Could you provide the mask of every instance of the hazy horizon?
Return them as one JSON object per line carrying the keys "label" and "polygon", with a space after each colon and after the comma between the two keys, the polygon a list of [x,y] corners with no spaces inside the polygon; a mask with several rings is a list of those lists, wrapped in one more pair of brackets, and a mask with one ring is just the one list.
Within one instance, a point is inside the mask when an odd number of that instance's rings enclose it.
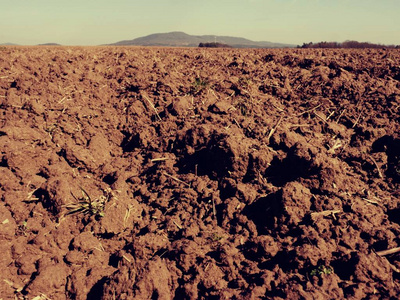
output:
{"label": "hazy horizon", "polygon": [[331,41],[340,42],[352,40],[390,45],[400,45],[400,20],[397,15],[400,11],[400,1],[396,0],[337,0],[333,1],[323,0],[225,0],[216,1],[206,0],[200,2],[192,0],[159,0],[137,1],[122,0],[108,1],[104,0],[70,1],[59,0],[11,1],[0,0],[3,15],[0,19],[0,43],[13,43],[23,45],[34,45],[48,43],[58,43],[64,45],[98,45],[133,39],[151,34],[181,31],[191,35],[212,35],[242,37],[255,41],[267,41],[299,45],[310,42]]}

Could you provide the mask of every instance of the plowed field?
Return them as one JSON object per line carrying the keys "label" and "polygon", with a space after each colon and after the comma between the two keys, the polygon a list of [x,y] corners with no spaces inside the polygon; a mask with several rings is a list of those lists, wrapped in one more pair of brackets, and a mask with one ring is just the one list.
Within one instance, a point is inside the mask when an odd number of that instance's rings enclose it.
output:
{"label": "plowed field", "polygon": [[308,49],[266,50],[94,47],[1,47],[0,52],[0,299],[385,299],[398,299],[400,291],[400,50],[312,50]]}

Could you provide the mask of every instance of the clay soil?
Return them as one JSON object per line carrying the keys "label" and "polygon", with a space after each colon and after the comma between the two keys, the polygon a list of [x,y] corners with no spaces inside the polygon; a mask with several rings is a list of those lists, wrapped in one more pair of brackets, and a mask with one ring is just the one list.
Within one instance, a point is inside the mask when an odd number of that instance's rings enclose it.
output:
{"label": "clay soil", "polygon": [[315,50],[305,49],[266,50],[82,47],[2,47],[0,51],[0,274],[0,299],[397,299],[400,292],[400,103],[400,50]]}

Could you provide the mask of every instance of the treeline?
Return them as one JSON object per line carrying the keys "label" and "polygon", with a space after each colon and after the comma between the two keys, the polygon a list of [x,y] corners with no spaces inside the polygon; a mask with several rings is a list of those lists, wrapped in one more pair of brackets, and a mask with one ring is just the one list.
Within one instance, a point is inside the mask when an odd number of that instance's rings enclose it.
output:
{"label": "treeline", "polygon": [[323,42],[315,43],[309,42],[311,43],[305,43],[301,46],[298,46],[298,48],[350,48],[354,49],[361,48],[359,49],[368,48],[400,48],[400,46],[398,45],[383,45],[366,42],[350,41],[346,41],[342,43],[334,42]]}
{"label": "treeline", "polygon": [[199,47],[218,48],[232,48],[232,46],[226,44],[215,42],[208,42],[206,43],[201,43],[200,42]]}

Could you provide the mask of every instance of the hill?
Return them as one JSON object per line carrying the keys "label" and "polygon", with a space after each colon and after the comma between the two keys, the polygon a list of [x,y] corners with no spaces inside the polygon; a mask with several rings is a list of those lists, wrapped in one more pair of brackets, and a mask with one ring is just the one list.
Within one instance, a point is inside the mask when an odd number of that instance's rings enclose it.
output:
{"label": "hill", "polygon": [[201,43],[217,42],[229,45],[235,48],[288,48],[295,47],[296,45],[277,43],[266,41],[254,41],[240,37],[205,35],[198,36],[196,35],[190,35],[183,32],[171,32],[167,33],[158,33],[130,40],[125,40],[114,43],[110,45],[131,46],[159,46],[182,47],[197,47]]}
{"label": "hill", "polygon": [[63,46],[61,44],[55,43],[45,43],[41,44],[38,44],[38,46]]}

